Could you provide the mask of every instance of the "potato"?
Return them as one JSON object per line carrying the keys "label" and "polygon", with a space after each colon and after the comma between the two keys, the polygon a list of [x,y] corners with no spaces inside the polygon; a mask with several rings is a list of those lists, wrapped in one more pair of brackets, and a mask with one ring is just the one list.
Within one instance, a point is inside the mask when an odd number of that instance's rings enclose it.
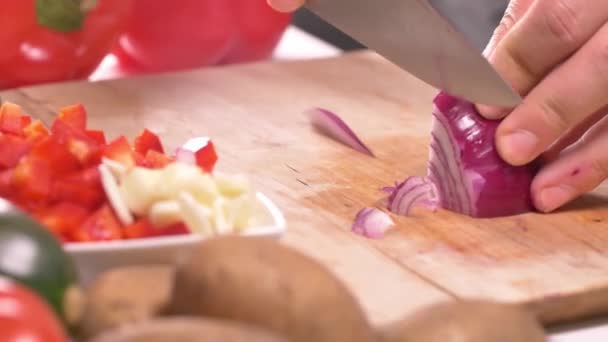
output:
{"label": "potato", "polygon": [[532,314],[520,308],[511,305],[480,301],[463,301],[442,303],[425,308],[402,320],[380,328],[380,342],[511,342],[515,341],[538,342],[545,342],[545,334],[542,327]]}
{"label": "potato", "polygon": [[79,331],[83,337],[90,337],[104,330],[126,325],[146,320],[158,315],[165,309],[170,300],[173,273],[173,269],[168,266],[132,266],[114,269],[106,272],[97,277],[87,290],[85,307]]}
{"label": "potato", "polygon": [[339,341],[366,342],[375,340],[375,334],[358,303],[346,287],[323,266],[309,258],[272,240],[261,238],[229,236],[222,236],[201,243],[186,262],[177,266],[169,313],[177,315],[196,315],[214,317],[250,323],[282,334],[294,342],[335,342]]}
{"label": "potato", "polygon": [[91,342],[197,342],[201,341],[210,342],[288,342],[288,340],[278,335],[247,324],[226,321],[191,317],[170,317],[166,318],[155,319],[107,331],[88,341]]}

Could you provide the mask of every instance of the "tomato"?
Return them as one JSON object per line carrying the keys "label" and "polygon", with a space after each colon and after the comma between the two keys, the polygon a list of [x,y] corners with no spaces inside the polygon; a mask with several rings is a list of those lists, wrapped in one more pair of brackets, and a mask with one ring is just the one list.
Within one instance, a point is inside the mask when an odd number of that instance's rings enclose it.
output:
{"label": "tomato", "polygon": [[258,60],[270,56],[291,19],[289,14],[276,12],[263,0],[185,0],[163,1],[135,0],[133,14],[129,19],[126,30],[119,40],[113,51],[124,70],[133,72],[148,71],[164,71],[184,69],[229,62]]}
{"label": "tomato", "polygon": [[[8,88],[33,84],[76,79],[85,79],[93,72],[115,43],[125,26],[131,12],[132,0],[98,0],[94,2],[86,0],[56,0],[52,1],[30,0],[11,0],[2,2],[2,8],[0,12],[2,52],[0,56],[0,88]],[[93,9],[86,7],[93,4]]]}
{"label": "tomato", "polygon": [[8,278],[4,277],[0,277],[0,307],[4,308],[0,312],[0,340],[6,342],[16,342],[20,341],[37,342],[68,342],[69,338],[60,321],[45,301],[31,290]]}
{"label": "tomato", "polygon": [[81,224],[79,229],[72,231],[71,238],[76,241],[83,242],[117,240],[123,238],[123,233],[121,225],[114,213],[108,204],[105,204],[93,213]]}
{"label": "tomato", "polygon": [[125,136],[120,136],[107,145],[103,147],[102,152],[102,156],[111,159],[120,163],[124,165],[125,167],[130,168],[136,165],[136,158],[135,154],[128,141]]}

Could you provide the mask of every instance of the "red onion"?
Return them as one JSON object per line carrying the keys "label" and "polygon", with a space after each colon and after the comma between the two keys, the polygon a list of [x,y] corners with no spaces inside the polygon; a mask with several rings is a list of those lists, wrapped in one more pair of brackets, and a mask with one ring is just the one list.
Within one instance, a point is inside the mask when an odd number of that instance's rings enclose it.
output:
{"label": "red onion", "polygon": [[188,164],[192,165],[196,165],[196,152],[207,145],[210,140],[208,137],[195,137],[197,138],[192,138],[187,141],[181,146],[176,149],[175,153],[175,157],[177,161]]}
{"label": "red onion", "polygon": [[314,108],[305,112],[309,117],[313,125],[322,132],[334,139],[358,151],[373,157],[374,155],[372,151],[361,141],[347,124],[339,117],[334,113],[322,108]]}
{"label": "red onion", "polygon": [[397,186],[388,198],[388,209],[392,212],[403,215],[410,215],[412,209],[420,206],[433,211],[437,209],[439,201],[435,185],[426,177],[418,177],[414,176],[408,178]]}
{"label": "red onion", "polygon": [[537,161],[521,167],[508,164],[499,156],[494,143],[495,132],[500,122],[485,119],[476,110],[473,104],[442,92],[434,99],[433,121],[428,170],[428,178],[411,177],[394,189],[389,199],[389,209],[397,213],[407,215],[412,207],[421,204],[426,205],[431,208],[436,204],[447,210],[474,217],[493,217],[517,215],[533,210],[530,189],[531,182],[538,170]]}
{"label": "red onion", "polygon": [[388,214],[376,208],[371,208],[367,207],[359,211],[356,216],[352,227],[352,231],[357,234],[374,239],[378,239],[384,236],[384,233],[395,224]]}

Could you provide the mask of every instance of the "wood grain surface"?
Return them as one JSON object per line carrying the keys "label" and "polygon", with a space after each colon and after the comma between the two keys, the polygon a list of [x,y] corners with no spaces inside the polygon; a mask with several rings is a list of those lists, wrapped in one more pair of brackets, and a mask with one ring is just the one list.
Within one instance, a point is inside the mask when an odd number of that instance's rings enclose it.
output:
{"label": "wood grain surface", "polygon": [[[428,154],[431,101],[436,91],[369,52],[360,52],[333,59],[233,66],[94,83],[63,83],[5,91],[0,96],[23,106],[28,112],[48,122],[59,107],[82,102],[89,111],[91,126],[131,137],[145,126],[157,131],[170,148],[177,146],[193,135],[208,135],[214,139],[220,155],[219,170],[248,173],[257,188],[274,199],[286,215],[289,230],[283,241],[321,261],[346,282],[357,296],[375,323],[388,322],[428,304],[443,300],[473,297],[528,304],[541,311],[546,322],[556,322],[604,312],[607,305],[595,300],[608,284],[608,189],[605,185],[559,212],[547,215],[533,213],[500,219],[472,219],[446,212],[423,213],[411,218],[395,217],[398,226],[382,240],[369,240],[350,233],[353,217],[362,206],[380,205],[383,198],[380,188],[410,175],[424,175]],[[372,158],[358,153],[315,132],[301,112],[312,106],[321,106],[339,113],[370,146],[378,157]]]}

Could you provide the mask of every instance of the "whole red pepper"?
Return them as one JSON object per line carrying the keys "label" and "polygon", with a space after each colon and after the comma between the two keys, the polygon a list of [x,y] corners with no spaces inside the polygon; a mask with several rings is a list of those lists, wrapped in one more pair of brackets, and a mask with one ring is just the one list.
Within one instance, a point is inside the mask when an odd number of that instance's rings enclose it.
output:
{"label": "whole red pepper", "polygon": [[29,341],[30,342],[68,342],[69,340],[67,335],[59,320],[44,300],[36,294],[23,286],[7,278],[0,277],[0,341],[7,342]]}
{"label": "whole red pepper", "polygon": [[125,33],[121,37],[114,51],[124,71],[163,71],[184,69],[216,64],[260,60],[270,56],[291,20],[291,15],[284,13],[280,13],[271,8],[264,0],[135,0],[134,9]]}
{"label": "whole red pepper", "polygon": [[0,30],[0,43],[2,47],[0,54],[0,88],[4,88],[56,81],[87,78],[112,48],[123,29],[129,16],[132,4],[131,0],[0,0],[0,22],[3,26]]}

